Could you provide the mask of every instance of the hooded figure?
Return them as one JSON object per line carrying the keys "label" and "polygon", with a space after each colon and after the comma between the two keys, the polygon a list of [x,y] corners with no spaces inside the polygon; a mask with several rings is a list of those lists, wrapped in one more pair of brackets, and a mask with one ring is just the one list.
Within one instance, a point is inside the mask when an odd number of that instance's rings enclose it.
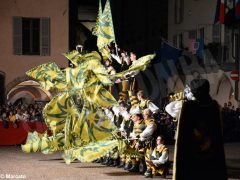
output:
{"label": "hooded figure", "polygon": [[193,94],[196,100],[189,100],[184,102],[178,123],[177,136],[175,147],[174,162],[174,168],[173,179],[176,180],[209,180],[207,179],[227,180],[227,175],[225,163],[225,159],[223,143],[222,130],[220,115],[220,110],[219,106],[217,102],[211,98],[209,94],[210,86],[208,81],[204,79],[196,79],[191,82],[190,87]]}

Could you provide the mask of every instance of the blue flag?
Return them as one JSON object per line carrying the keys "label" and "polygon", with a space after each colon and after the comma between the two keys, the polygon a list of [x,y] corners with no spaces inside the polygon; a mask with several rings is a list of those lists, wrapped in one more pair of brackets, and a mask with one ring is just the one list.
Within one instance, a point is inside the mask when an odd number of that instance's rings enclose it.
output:
{"label": "blue flag", "polygon": [[181,50],[178,49],[164,41],[163,41],[159,52],[157,55],[157,57],[154,62],[155,65],[154,66],[157,75],[163,79],[167,80],[169,77],[173,75],[176,71],[175,63],[177,62],[179,57],[181,53]]}
{"label": "blue flag", "polygon": [[175,62],[177,61],[180,54],[180,50],[172,46],[166,42],[162,42],[160,51],[160,55],[161,61],[168,60],[173,60]]}

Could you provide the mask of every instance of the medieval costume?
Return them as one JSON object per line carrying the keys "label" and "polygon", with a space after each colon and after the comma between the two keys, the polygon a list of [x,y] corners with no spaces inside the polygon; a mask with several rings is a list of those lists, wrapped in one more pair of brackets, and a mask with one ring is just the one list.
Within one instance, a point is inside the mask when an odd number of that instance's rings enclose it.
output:
{"label": "medieval costume", "polygon": [[178,125],[177,134],[177,138],[175,146],[174,169],[173,179],[178,180],[190,180],[194,179],[205,180],[209,179],[226,180],[227,176],[223,143],[221,120],[220,115],[220,111],[218,103],[210,97],[209,92],[210,86],[208,81],[204,79],[197,79],[192,81],[190,87],[193,94],[196,100],[188,100],[184,101],[179,120]]}
{"label": "medieval costume", "polygon": [[151,153],[150,158],[150,160],[146,160],[146,164],[147,163],[149,167],[147,172],[145,173],[145,177],[152,177],[158,174],[163,175],[166,177],[167,174],[169,169],[169,161],[168,163],[169,157],[168,149],[164,144],[164,140],[163,136],[158,136],[156,140],[156,146]]}

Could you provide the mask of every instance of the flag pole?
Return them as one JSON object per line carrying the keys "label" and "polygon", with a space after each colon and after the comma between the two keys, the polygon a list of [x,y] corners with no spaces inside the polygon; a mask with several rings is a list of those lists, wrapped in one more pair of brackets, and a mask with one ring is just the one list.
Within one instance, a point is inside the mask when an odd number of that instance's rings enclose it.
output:
{"label": "flag pole", "polygon": [[[113,18],[112,18],[112,13],[111,13],[111,20],[112,20],[112,23],[111,23],[112,29],[113,29],[113,34],[114,34],[115,51],[116,50],[116,54],[117,56],[120,56],[118,55],[118,49],[116,45],[117,45],[116,38],[115,38],[114,26],[113,26]],[[106,0],[109,1],[109,6],[110,6],[110,8],[111,8],[110,0]],[[110,9],[111,10],[111,9]],[[112,11],[111,11],[112,12]]]}

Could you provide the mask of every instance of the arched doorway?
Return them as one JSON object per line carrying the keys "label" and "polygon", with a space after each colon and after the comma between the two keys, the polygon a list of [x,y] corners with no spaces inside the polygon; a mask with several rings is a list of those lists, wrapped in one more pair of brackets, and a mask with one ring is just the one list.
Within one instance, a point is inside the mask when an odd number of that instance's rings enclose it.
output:
{"label": "arched doorway", "polygon": [[28,81],[24,81],[18,84],[10,90],[7,94],[7,99],[8,103],[14,104],[16,105],[19,103],[28,104],[32,104],[37,102],[41,103],[40,102],[44,104],[49,101],[52,97],[51,93],[49,91],[43,90],[37,82],[33,80],[26,80]]}

